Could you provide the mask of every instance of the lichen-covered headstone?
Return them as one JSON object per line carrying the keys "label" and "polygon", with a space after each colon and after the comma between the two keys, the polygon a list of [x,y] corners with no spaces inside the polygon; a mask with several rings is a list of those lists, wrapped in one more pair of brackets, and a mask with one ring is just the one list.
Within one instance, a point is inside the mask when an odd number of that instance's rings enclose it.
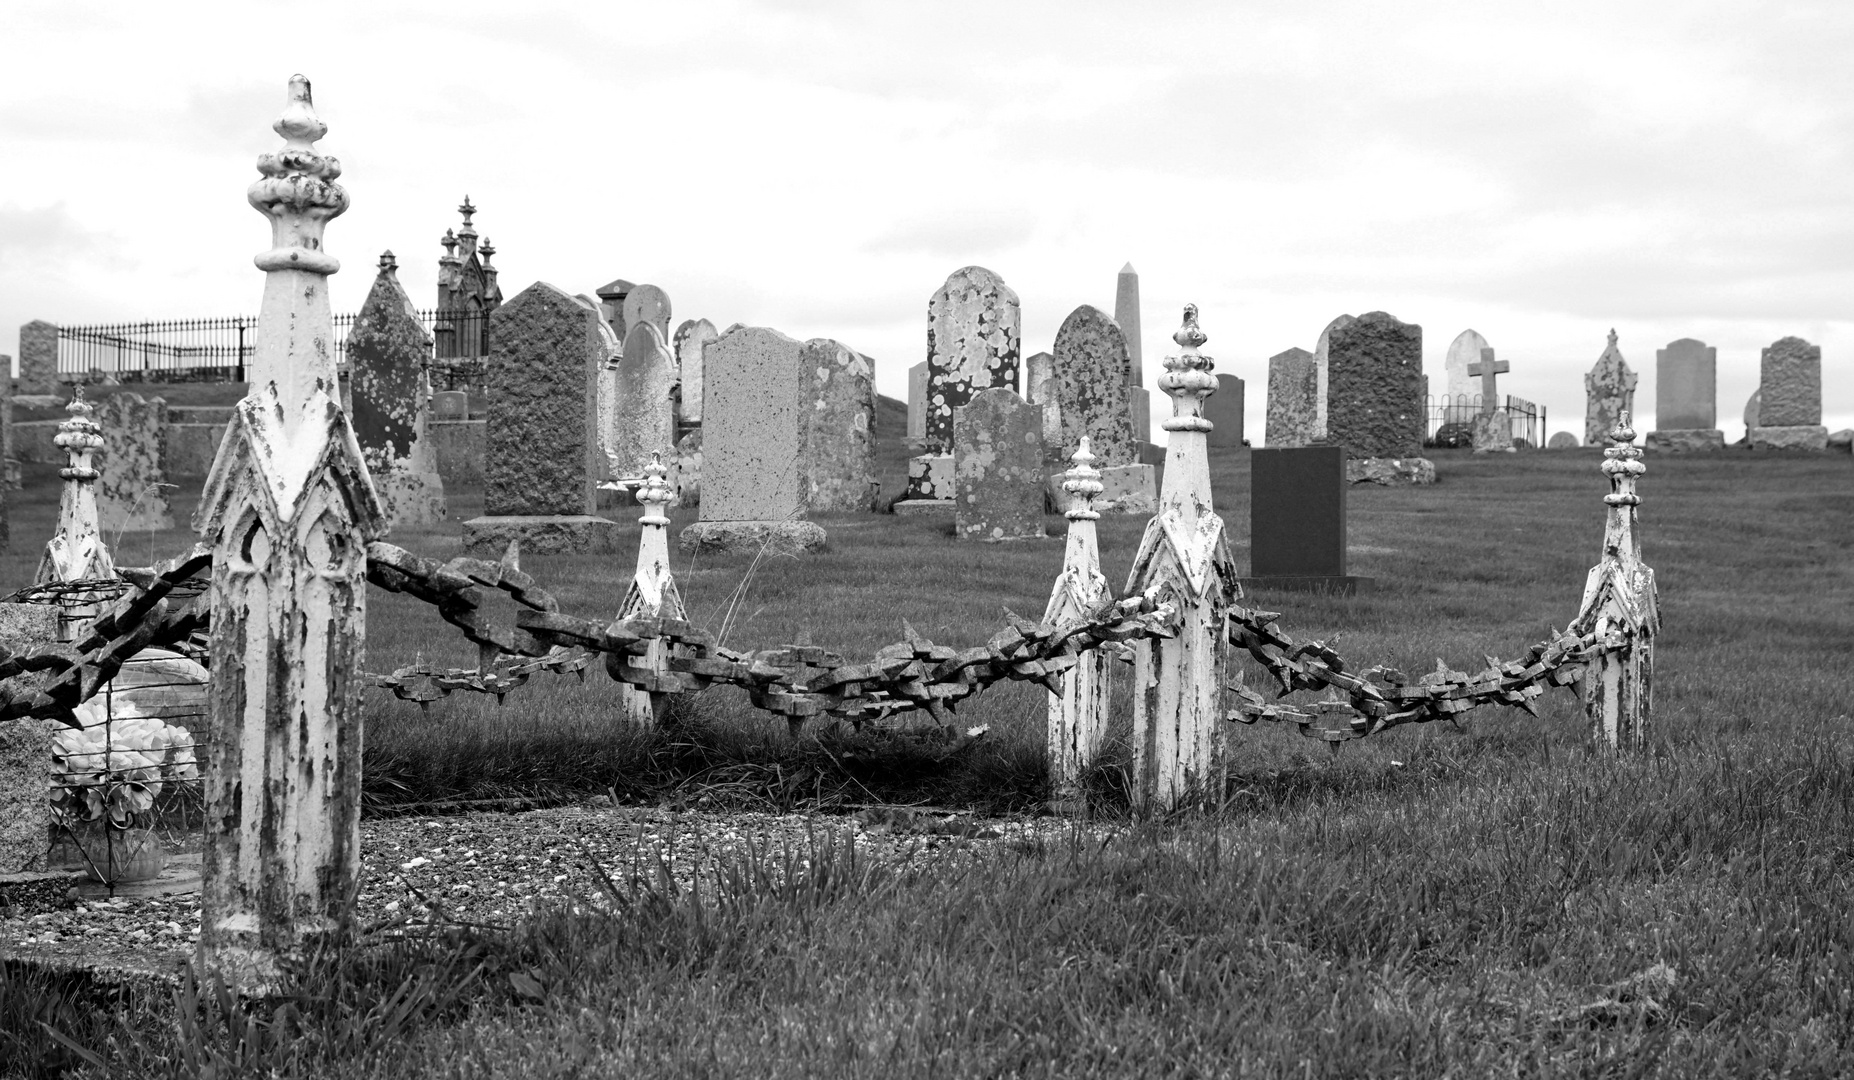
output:
{"label": "lichen-covered headstone", "polygon": [[21,326],[19,330],[19,376],[17,382],[18,392],[23,395],[53,394],[58,391],[57,368],[58,326],[44,320],[34,320]]}
{"label": "lichen-covered headstone", "polygon": [[644,321],[655,325],[661,338],[667,342],[670,338],[670,323],[672,316],[672,306],[668,294],[658,286],[650,284],[640,284],[630,289],[621,302],[623,332],[626,339],[634,328]]}
{"label": "lichen-covered headstone", "polygon": [[1622,414],[1634,412],[1634,394],[1639,376],[1629,368],[1618,347],[1616,332],[1612,329],[1603,353],[1584,379],[1587,397],[1585,444],[1596,446],[1606,445],[1610,431],[1615,428]]}
{"label": "lichen-covered headstone", "polygon": [[996,273],[982,267],[969,266],[954,272],[930,299],[928,337],[929,384],[925,426],[927,444],[944,452],[953,446],[953,411],[987,388],[1001,387],[1016,390],[1019,382],[1020,350],[1020,307],[1018,297]]}
{"label": "lichen-covered headstone", "polygon": [[802,495],[808,513],[836,513],[872,510],[877,489],[874,465],[876,397],[873,366],[868,358],[833,340],[818,337],[805,342],[800,353],[810,410],[800,476]]}
{"label": "lichen-covered headstone", "polygon": [[446,518],[445,494],[428,434],[430,388],[428,362],[432,355],[432,338],[396,276],[396,261],[389,250],[381,258],[377,276],[347,338],[351,416],[355,435],[389,520],[395,526],[436,524]]}
{"label": "lichen-covered headstone", "polygon": [[1483,336],[1472,328],[1461,332],[1451,344],[1445,357],[1445,391],[1451,405],[1460,406],[1469,404],[1480,391],[1480,380],[1469,372],[1469,368],[1480,362],[1482,350],[1488,348],[1488,343]]}
{"label": "lichen-covered headstone", "polygon": [[653,320],[630,321],[616,375],[615,402],[608,441],[613,476],[624,479],[641,478],[654,453],[672,457],[676,440],[672,393],[675,375],[673,358]]}
{"label": "lichen-covered headstone", "polygon": [[1383,483],[1433,483],[1433,464],[1420,457],[1426,424],[1422,362],[1422,334],[1420,325],[1407,324],[1380,310],[1332,327],[1329,336],[1327,442],[1344,447],[1349,461],[1381,463],[1377,465],[1348,466],[1348,477]]}
{"label": "lichen-covered headstone", "polygon": [[1335,330],[1351,324],[1355,318],[1348,314],[1341,314],[1333,319],[1319,335],[1313,355],[1317,379],[1314,400],[1316,417],[1313,438],[1322,439],[1327,436],[1331,402],[1329,353],[1331,336]]}
{"label": "lichen-covered headstone", "polygon": [[1316,401],[1319,388],[1318,372],[1313,354],[1296,346],[1269,358],[1264,443],[1272,448],[1290,448],[1308,445],[1317,435],[1319,419]]}
{"label": "lichen-covered headstone", "polygon": [[1793,335],[1779,340],[1762,350],[1756,426],[1747,432],[1754,449],[1779,449],[1826,450],[1828,431],[1821,423],[1821,348]]}
{"label": "lichen-covered headstone", "polygon": [[672,343],[672,350],[675,355],[679,385],[679,422],[684,425],[696,425],[702,423],[705,369],[704,358],[705,349],[716,340],[718,334],[712,322],[704,318],[685,321],[679,325]]}
{"label": "lichen-covered headstone", "polygon": [[1125,336],[1113,318],[1095,307],[1082,304],[1064,320],[1055,337],[1053,349],[1054,388],[1060,414],[1060,446],[1044,448],[1051,463],[1062,464],[1087,436],[1099,469],[1136,464],[1140,458],[1128,406],[1131,366]]}
{"label": "lichen-covered headstone", "polygon": [[168,409],[163,398],[146,399],[135,393],[117,393],[103,399],[98,412],[102,438],[96,494],[99,525],[105,536],[113,537],[122,532],[144,532],[174,528],[162,463],[162,453]]}
{"label": "lichen-covered headstone", "polygon": [[1000,387],[984,390],[955,412],[954,456],[956,536],[961,539],[995,541],[1044,537],[1043,454],[1041,411],[1012,390]]}
{"label": "lichen-covered headstone", "polygon": [[750,550],[764,545],[777,550],[802,551],[822,546],[825,533],[814,523],[802,520],[805,510],[800,474],[811,407],[802,360],[803,344],[772,328],[737,326],[720,335],[704,352],[705,377],[700,520],[681,531],[678,544],[684,549]]}
{"label": "lichen-covered headstone", "polygon": [[611,550],[616,541],[616,522],[594,516],[595,483],[607,467],[600,443],[597,412],[599,372],[610,354],[609,331],[595,307],[546,282],[538,282],[492,312],[485,461],[485,516],[465,523],[465,545],[473,551],[498,554],[510,539],[520,539],[526,552]]}

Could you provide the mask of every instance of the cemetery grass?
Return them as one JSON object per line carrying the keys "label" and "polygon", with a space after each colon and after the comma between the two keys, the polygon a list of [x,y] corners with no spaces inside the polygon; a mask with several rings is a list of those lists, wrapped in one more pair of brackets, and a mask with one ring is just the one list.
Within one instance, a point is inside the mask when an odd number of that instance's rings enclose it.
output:
{"label": "cemetery grass", "polygon": [[[1650,456],[1642,512],[1645,559],[1658,570],[1662,609],[1652,751],[1618,764],[1590,751],[1577,703],[1560,691],[1537,718],[1481,710],[1454,727],[1399,730],[1336,755],[1283,729],[1235,728],[1225,796],[1215,813],[982,850],[930,866],[863,865],[823,828],[811,850],[744,855],[695,893],[648,888],[614,915],[556,913],[505,932],[465,931],[322,959],[307,970],[292,1013],[150,996],[116,999],[76,978],[8,975],[0,1031],[33,1014],[53,1021],[83,1052],[45,1035],[28,1047],[52,1068],[96,1055],[117,1072],[166,1076],[211,1056],[303,1075],[574,1075],[630,1065],[665,1075],[1309,1075],[1842,1075],[1854,1040],[1854,676],[1854,464],[1846,459]],[[1031,687],[1000,687],[961,709],[960,724],[990,726],[979,741],[821,728],[798,737],[711,691],[658,736],[628,732],[611,717],[611,683],[596,671],[587,681],[539,675],[501,707],[457,695],[427,711],[368,692],[369,795],[376,804],[512,794],[603,793],[670,804],[828,809],[889,800],[988,812],[1032,809],[1042,798],[1042,697]],[[1435,489],[1352,491],[1353,572],[1376,576],[1379,590],[1358,598],[1254,594],[1295,636],[1324,638],[1358,665],[1478,667],[1485,652],[1506,658],[1570,620],[1601,542],[1603,482],[1592,451],[1489,459],[1443,450]],[[1001,624],[1000,607],[1038,615],[1060,560],[1060,541],[968,548],[919,518],[830,518],[831,552],[811,559],[679,558],[676,570],[693,617],[738,646],[769,647],[800,635],[856,658],[899,636],[903,617],[936,642],[975,645]],[[473,658],[428,609],[372,592],[368,667]],[[531,558],[524,564],[574,613],[609,612],[629,575],[630,556]],[[29,472],[4,566],[22,584],[52,523],[53,486]],[[1247,532],[1246,453],[1213,455],[1216,495],[1242,565]],[[1143,521],[1103,519],[1107,577],[1121,587]],[[1095,824],[1119,814],[1116,741],[1096,779]],[[392,538],[425,555],[453,554],[452,528]],[[150,538],[164,556],[185,538]],[[455,517],[480,507],[455,492]]]}

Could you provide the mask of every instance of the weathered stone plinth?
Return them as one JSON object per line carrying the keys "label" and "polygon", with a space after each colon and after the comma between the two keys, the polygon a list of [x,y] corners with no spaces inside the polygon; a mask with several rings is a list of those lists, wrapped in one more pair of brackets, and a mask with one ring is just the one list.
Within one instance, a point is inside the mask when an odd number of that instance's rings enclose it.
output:
{"label": "weathered stone plinth", "polygon": [[776,522],[724,521],[698,522],[683,529],[678,538],[678,547],[685,552],[750,552],[763,549],[772,554],[803,554],[821,550],[827,543],[826,531],[814,522],[802,520]]}
{"label": "weathered stone plinth", "polygon": [[1764,426],[1754,427],[1749,430],[1749,442],[1754,450],[1787,450],[1811,452],[1825,452],[1827,448],[1828,432],[1824,425],[1793,425],[1789,426]]}
{"label": "weathered stone plinth", "polygon": [[945,508],[951,510],[954,493],[954,461],[952,453],[919,455],[908,461],[908,484],[903,502],[896,504],[896,512],[909,512],[901,508],[908,503],[921,502],[946,503]]}
{"label": "weathered stone plinth", "polygon": [[1435,465],[1431,460],[1418,457],[1400,458],[1375,458],[1349,459],[1346,464],[1346,478],[1348,483],[1374,483],[1383,486],[1418,486],[1436,483]]}
{"label": "weathered stone plinth", "polygon": [[519,541],[523,554],[589,553],[611,553],[619,550],[620,535],[618,523],[606,518],[589,515],[505,515],[479,517],[463,522],[463,541],[466,552],[477,557],[500,557],[511,541]]}
{"label": "weathered stone plinth", "polygon": [[1828,449],[1844,453],[1854,452],[1854,429],[1843,429],[1827,435],[1826,444]]}
{"label": "weathered stone plinth", "polygon": [[1666,452],[1691,452],[1722,451],[1725,446],[1723,432],[1715,428],[1701,429],[1672,429],[1653,431],[1647,435],[1646,449]]}
{"label": "weathered stone plinth", "polygon": [[1516,452],[1511,432],[1511,422],[1505,410],[1497,409],[1493,411],[1476,414],[1473,423],[1472,440],[1473,452],[1477,454],[1494,452],[1511,453]]}
{"label": "weathered stone plinth", "polygon": [[[1149,515],[1157,511],[1157,469],[1147,463],[1098,470],[1100,475],[1095,478],[1103,490],[1093,500],[1090,508],[1097,512],[1112,512],[1133,515]],[[1067,501],[1068,496],[1062,485],[1067,476],[1066,472],[1047,475],[1045,484],[1045,508],[1052,512]]]}

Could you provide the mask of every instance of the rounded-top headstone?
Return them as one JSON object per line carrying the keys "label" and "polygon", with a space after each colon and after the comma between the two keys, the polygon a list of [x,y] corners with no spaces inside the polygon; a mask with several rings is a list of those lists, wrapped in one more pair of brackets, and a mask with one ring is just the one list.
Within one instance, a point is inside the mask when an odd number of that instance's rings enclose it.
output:
{"label": "rounded-top headstone", "polygon": [[1821,347],[1792,335],[1781,339],[1762,350],[1758,426],[1767,427],[1812,426],[1821,424]]}
{"label": "rounded-top headstone", "polygon": [[1479,391],[1479,379],[1469,373],[1470,366],[1480,362],[1483,349],[1490,347],[1485,338],[1472,328],[1461,332],[1450,345],[1445,360],[1445,392],[1448,396],[1450,405],[1467,405]]}
{"label": "rounded-top headstone", "polygon": [[928,350],[929,382],[926,416],[926,442],[944,449],[952,447],[953,410],[968,403],[978,392],[995,387],[1017,390],[1019,383],[1021,320],[1019,298],[1000,276],[984,267],[968,266],[954,272],[929,300]]}
{"label": "rounded-top headstone", "polygon": [[1551,436],[1547,449],[1558,450],[1577,448],[1580,444],[1576,435],[1568,431],[1561,431]]}
{"label": "rounded-top headstone", "polygon": [[1329,357],[1330,339],[1334,331],[1349,325],[1356,319],[1348,314],[1341,314],[1333,319],[1322,331],[1317,340],[1313,356],[1316,382],[1314,403],[1315,415],[1314,438],[1323,438],[1327,433],[1330,399]]}
{"label": "rounded-top headstone", "polygon": [[670,322],[672,315],[672,306],[667,291],[651,283],[634,286],[623,298],[621,307],[624,331],[627,337],[633,328],[645,321],[655,325],[661,338],[667,342],[671,337]]}
{"label": "rounded-top headstone", "polygon": [[1099,469],[1137,464],[1138,452],[1129,405],[1130,361],[1126,339],[1118,323],[1103,310],[1084,304],[1067,316],[1056,334],[1053,347],[1052,372],[1060,425],[1059,445],[1044,448],[1052,463],[1062,463],[1085,435],[1089,440]]}

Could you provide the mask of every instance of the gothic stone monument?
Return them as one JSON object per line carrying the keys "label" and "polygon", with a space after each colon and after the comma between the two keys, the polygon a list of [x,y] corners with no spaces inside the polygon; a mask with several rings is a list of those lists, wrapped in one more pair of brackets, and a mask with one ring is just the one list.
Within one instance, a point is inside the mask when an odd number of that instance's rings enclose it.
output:
{"label": "gothic stone monument", "polygon": [[1420,326],[1406,323],[1378,310],[1345,322],[1336,321],[1328,330],[1328,402],[1324,441],[1346,449],[1348,481],[1388,484],[1426,484],[1435,482],[1434,464],[1420,456],[1426,426]]}
{"label": "gothic stone monument", "polygon": [[826,538],[823,528],[802,518],[806,511],[801,473],[813,402],[807,395],[801,343],[769,327],[731,327],[704,351],[705,393],[699,521],[683,529],[678,540],[682,550],[805,552],[822,548]]}
{"label": "gothic stone monument", "polygon": [[1585,444],[1599,447],[1605,445],[1610,431],[1617,425],[1622,414],[1634,412],[1634,394],[1639,376],[1630,369],[1619,350],[1616,331],[1612,328],[1609,332],[1606,347],[1596,363],[1584,378],[1587,397]]}
{"label": "gothic stone monument", "polygon": [[491,348],[485,463],[485,515],[463,523],[465,549],[479,557],[499,556],[511,540],[520,540],[523,552],[612,552],[618,545],[618,524],[594,514],[594,487],[603,464],[597,422],[598,372],[610,352],[597,309],[552,285],[539,281],[497,309],[491,317]]}
{"label": "gothic stone monument", "polygon": [[1043,448],[1041,410],[1021,398],[1015,391],[1001,387],[984,390],[955,412],[954,457],[956,500],[956,536],[963,540],[1001,541],[1044,537]]}
{"label": "gothic stone monument", "polygon": [[1724,434],[1716,425],[1716,349],[1694,339],[1680,339],[1657,351],[1656,429],[1647,435],[1647,449],[1663,451],[1708,451],[1724,449]]}
{"label": "gothic stone monument", "polygon": [[1781,339],[1762,350],[1756,421],[1746,433],[1753,448],[1762,450],[1791,449],[1821,452],[1827,449],[1827,429],[1821,423],[1821,347],[1794,336]]}
{"label": "gothic stone monument", "polygon": [[1319,388],[1318,372],[1313,354],[1296,346],[1275,355],[1269,359],[1264,440],[1268,447],[1285,448],[1308,445],[1316,436],[1319,421],[1316,401]]}
{"label": "gothic stone monument", "polygon": [[382,255],[375,280],[347,339],[351,416],[356,437],[389,521],[394,525],[431,525],[445,520],[448,507],[428,431],[430,394],[428,366],[434,342],[396,276],[396,260],[390,250]]}

